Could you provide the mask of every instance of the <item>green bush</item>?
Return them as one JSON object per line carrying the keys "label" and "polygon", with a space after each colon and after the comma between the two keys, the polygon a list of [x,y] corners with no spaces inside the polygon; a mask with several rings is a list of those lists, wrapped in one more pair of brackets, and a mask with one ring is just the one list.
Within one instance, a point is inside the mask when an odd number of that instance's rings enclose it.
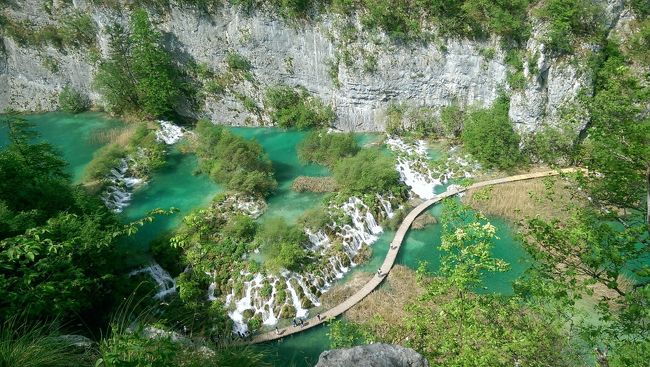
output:
{"label": "green bush", "polygon": [[312,96],[303,87],[296,90],[284,85],[280,85],[268,89],[266,93],[266,103],[271,110],[270,115],[273,122],[279,126],[285,128],[295,127],[302,129],[313,127],[324,127],[330,125],[336,118],[334,111],[320,100]]}
{"label": "green bush", "polygon": [[163,268],[169,272],[172,277],[176,277],[184,271],[185,267],[185,263],[182,254],[182,250],[170,244],[171,233],[167,232],[160,235],[150,243],[150,250],[151,254],[157,263]]}
{"label": "green bush", "polygon": [[572,51],[575,42],[577,38],[595,35],[603,30],[604,13],[600,5],[590,0],[549,0],[544,2],[543,6],[538,10],[537,15],[542,19],[548,22],[549,26],[546,36],[546,44],[552,50],[558,53],[568,53]]}
{"label": "green bush", "polygon": [[440,121],[443,132],[445,136],[453,138],[459,138],[463,129],[465,118],[465,114],[458,104],[454,103],[454,104],[447,106],[443,107],[440,112]]}
{"label": "green bush", "polygon": [[356,156],[342,159],[334,168],[334,176],[342,191],[353,194],[360,195],[370,192],[399,192],[401,188],[398,174],[394,167],[394,160],[375,149],[363,149]]}
{"label": "green bush", "polygon": [[79,12],[75,12],[62,20],[62,25],[59,32],[62,40],[66,45],[71,45],[75,47],[89,47],[96,44],[96,38],[97,28],[95,22],[89,14]]}
{"label": "green bush", "polygon": [[470,113],[462,133],[462,139],[464,146],[470,154],[482,164],[486,168],[496,168],[506,170],[512,169],[521,163],[521,154],[519,150],[519,138],[512,125],[508,117],[508,110],[509,104],[506,99],[500,97],[491,108],[478,110]]}
{"label": "green bush", "polygon": [[101,149],[94,153],[93,158],[86,167],[84,173],[84,181],[88,182],[103,179],[110,170],[118,166],[121,159],[124,158],[127,153],[126,149],[118,144],[114,143],[101,148]]}
{"label": "green bush", "polygon": [[237,53],[231,52],[226,55],[226,62],[228,66],[231,71],[249,71],[252,67],[250,61],[241,55]]}
{"label": "green bush", "polygon": [[90,104],[88,99],[82,94],[68,85],[66,85],[59,94],[59,107],[62,111],[70,113],[79,113],[88,110]]}
{"label": "green bush", "polygon": [[265,196],[271,193],[278,186],[274,176],[272,165],[267,155],[263,152],[263,148],[258,142],[249,140],[239,137],[208,121],[202,120],[197,123],[196,131],[198,137],[195,147],[196,152],[200,159],[201,170],[217,182],[223,184],[230,190]]}
{"label": "green bush", "polygon": [[313,130],[298,146],[298,155],[301,161],[309,163],[316,163],[325,165],[331,168],[341,159],[355,155],[360,149],[353,134],[351,133],[344,134],[340,133],[329,133],[325,130]]}
{"label": "green bush", "polygon": [[406,107],[402,105],[392,103],[387,107],[386,117],[385,130],[388,134],[393,135],[401,135],[405,132],[403,124],[403,118]]}

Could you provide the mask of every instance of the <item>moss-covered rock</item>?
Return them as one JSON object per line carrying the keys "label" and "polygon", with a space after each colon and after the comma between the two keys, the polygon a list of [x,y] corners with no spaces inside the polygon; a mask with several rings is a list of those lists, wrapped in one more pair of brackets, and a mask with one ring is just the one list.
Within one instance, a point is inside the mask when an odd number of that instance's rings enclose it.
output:
{"label": "moss-covered rock", "polygon": [[253,309],[245,309],[242,314],[245,321],[246,320],[252,318],[254,316],[255,312]]}
{"label": "moss-covered rock", "polygon": [[304,296],[301,299],[301,307],[307,309],[311,308],[314,306],[310,299],[308,297]]}
{"label": "moss-covered rock", "polygon": [[281,309],[279,316],[281,318],[287,319],[296,317],[296,310],[294,306],[289,304],[284,304]]}

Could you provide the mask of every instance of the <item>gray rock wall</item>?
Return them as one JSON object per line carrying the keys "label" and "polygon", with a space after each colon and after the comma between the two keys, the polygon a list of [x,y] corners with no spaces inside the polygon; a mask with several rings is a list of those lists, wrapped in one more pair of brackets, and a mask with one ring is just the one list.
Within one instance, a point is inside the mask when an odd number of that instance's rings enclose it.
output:
{"label": "gray rock wall", "polygon": [[319,356],[319,360],[315,367],[428,367],[429,363],[424,357],[412,349],[396,345],[378,343],[345,349],[336,349],[324,352]]}
{"label": "gray rock wall", "polygon": [[[338,62],[338,84],[329,76],[330,65],[335,59],[338,41],[334,17],[321,19],[316,25],[291,25],[282,20],[262,13],[247,17],[234,8],[226,6],[209,16],[195,10],[175,8],[160,18],[158,26],[165,34],[168,46],[180,60],[192,59],[210,66],[218,73],[226,69],[224,58],[228,52],[237,52],[252,61],[254,81],[240,81],[232,87],[234,92],[221,97],[207,97],[201,111],[183,110],[183,114],[195,117],[206,117],[216,122],[234,125],[269,125],[268,117],[261,113],[247,110],[242,102],[242,96],[252,99],[261,108],[264,103],[264,91],[270,86],[280,83],[304,87],[333,107],[339,116],[334,126],[342,130],[363,131],[376,131],[384,129],[386,108],[392,103],[437,109],[455,102],[469,106],[488,106],[495,100],[500,90],[508,88],[506,78],[508,69],[498,40],[474,41],[449,39],[427,44],[398,46],[381,37],[364,37],[347,46],[354,56],[352,67]],[[4,53],[0,52],[0,110],[10,107],[20,110],[52,110],[57,108],[56,96],[66,83],[88,94],[93,102],[101,104],[101,97],[92,91],[91,82],[96,68],[89,61],[83,50],[68,50],[64,53],[51,47],[36,50],[20,47],[9,39],[3,39]],[[567,59],[555,59],[545,56],[542,44],[533,36],[527,46],[527,55],[539,57],[536,75],[526,68],[527,84],[523,90],[513,92],[510,116],[524,130],[534,130],[539,124],[556,116],[557,109],[564,103],[573,99],[579,90],[590,87],[590,81],[579,64]],[[74,0],[74,7],[89,9],[100,28],[99,41],[104,55],[108,49],[105,27],[114,22],[127,23],[127,12],[92,7],[83,0]],[[16,17],[27,17],[42,24],[48,21],[37,0],[27,0],[23,8],[13,12]],[[372,73],[363,71],[363,53],[375,54],[376,70]],[[53,72],[44,66],[44,58],[55,60],[59,69]],[[481,57],[481,50],[494,49],[494,58]]]}

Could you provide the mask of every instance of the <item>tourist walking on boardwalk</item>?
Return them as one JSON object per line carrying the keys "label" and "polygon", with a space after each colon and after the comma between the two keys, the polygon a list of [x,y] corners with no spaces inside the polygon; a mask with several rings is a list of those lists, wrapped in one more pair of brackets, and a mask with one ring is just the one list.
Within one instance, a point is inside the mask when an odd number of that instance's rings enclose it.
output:
{"label": "tourist walking on boardwalk", "polygon": [[317,318],[320,323],[321,320],[321,315],[319,314],[317,314]]}

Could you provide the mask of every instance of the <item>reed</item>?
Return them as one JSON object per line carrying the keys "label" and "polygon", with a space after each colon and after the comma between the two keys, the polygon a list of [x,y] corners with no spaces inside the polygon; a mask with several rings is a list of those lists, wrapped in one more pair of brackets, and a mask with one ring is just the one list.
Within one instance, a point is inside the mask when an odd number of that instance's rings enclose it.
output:
{"label": "reed", "polygon": [[126,146],[134,135],[138,125],[128,125],[128,126],[104,130],[99,131],[95,133],[90,137],[90,141],[95,144],[110,144],[115,143],[122,146]]}
{"label": "reed", "polygon": [[564,180],[560,178],[542,178],[508,183],[475,190],[468,190],[462,201],[473,208],[482,212],[487,215],[499,216],[513,222],[518,222],[527,218],[537,216],[546,220],[566,218],[569,214],[565,207],[565,203],[572,202],[584,205],[588,201],[584,195],[579,193],[574,189],[573,182]]}

